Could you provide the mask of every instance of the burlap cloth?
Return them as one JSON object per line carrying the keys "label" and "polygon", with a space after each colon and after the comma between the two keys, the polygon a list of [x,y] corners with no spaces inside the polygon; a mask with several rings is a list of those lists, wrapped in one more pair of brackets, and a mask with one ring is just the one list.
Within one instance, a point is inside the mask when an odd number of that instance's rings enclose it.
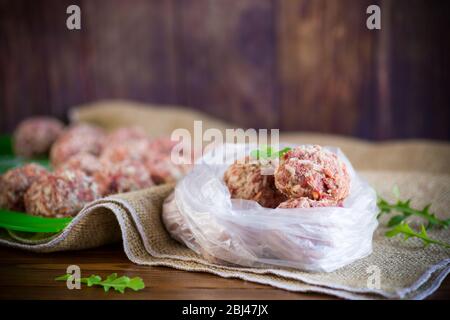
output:
{"label": "burlap cloth", "polygon": [[[47,240],[20,241],[5,233],[0,233],[0,244],[37,252],[49,252],[90,248],[122,239],[125,253],[132,262],[142,265],[171,267],[183,270],[209,272],[223,277],[238,278],[292,291],[305,292],[314,291],[351,299],[395,298],[422,299],[434,292],[450,271],[450,250],[434,245],[424,248],[420,241],[409,239],[406,243],[399,238],[385,238],[382,226],[375,232],[373,253],[368,257],[331,273],[312,273],[282,268],[255,269],[227,267],[212,265],[187,248],[170,238],[161,221],[162,202],[173,189],[173,185],[164,185],[132,193],[117,195],[96,201],[85,207],[61,234]],[[318,143],[341,147],[357,169],[375,188],[380,195],[393,201],[391,191],[394,184],[398,185],[403,198],[413,198],[412,205],[420,207],[432,202],[432,211],[442,218],[450,216],[450,170],[449,165],[450,148],[449,144],[424,141],[397,142],[372,144],[358,140],[332,136],[301,134],[283,135],[282,140],[305,143]],[[139,106],[125,102],[106,102],[79,109],[71,113],[72,120],[94,122],[105,126],[112,123],[109,127],[139,123],[147,126],[150,134],[157,135],[168,133],[175,128],[192,126],[192,119],[203,119],[208,127],[227,128],[226,124],[199,114],[193,114],[185,111],[180,115],[174,107],[170,116],[162,109],[147,107],[146,111]],[[449,242],[450,230],[433,230],[428,233],[434,238]],[[374,267],[380,274],[380,288],[373,287],[372,279]],[[139,119],[133,122],[133,114]],[[161,113],[164,122],[158,120]]]}

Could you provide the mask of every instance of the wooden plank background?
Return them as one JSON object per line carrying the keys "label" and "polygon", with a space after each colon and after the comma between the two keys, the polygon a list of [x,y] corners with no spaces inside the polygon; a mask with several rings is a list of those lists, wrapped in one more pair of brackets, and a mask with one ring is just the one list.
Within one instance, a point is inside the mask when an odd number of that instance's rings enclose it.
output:
{"label": "wooden plank background", "polygon": [[[450,2],[437,0],[254,0],[33,0],[0,0],[0,132],[11,132],[20,120],[32,115],[51,114],[63,119],[71,106],[103,98],[124,98],[159,104],[178,104],[201,110],[244,127],[313,131],[350,135],[372,139],[403,138],[428,138],[450,140],[450,96]],[[69,4],[78,4],[82,11],[82,31],[70,31],[65,28],[66,9]],[[366,7],[377,3],[382,9],[382,31],[371,31],[366,28]]]}

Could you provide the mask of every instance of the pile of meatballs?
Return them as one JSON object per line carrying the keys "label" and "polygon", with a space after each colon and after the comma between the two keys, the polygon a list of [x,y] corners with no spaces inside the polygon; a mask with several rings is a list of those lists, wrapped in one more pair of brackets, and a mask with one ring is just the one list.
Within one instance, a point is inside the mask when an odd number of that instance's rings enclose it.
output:
{"label": "pile of meatballs", "polygon": [[317,145],[301,145],[290,150],[282,155],[272,175],[263,174],[262,164],[259,160],[248,157],[237,161],[227,169],[224,175],[224,181],[228,188],[232,198],[250,200],[254,200],[264,207],[271,208],[302,208],[325,207],[336,207],[343,206],[343,202],[350,192],[350,177],[346,165],[333,153]]}
{"label": "pile of meatballs", "polygon": [[66,127],[59,120],[45,117],[27,119],[19,125],[14,134],[13,141],[14,151],[17,156],[28,158],[49,156],[52,170],[50,171],[36,163],[31,163],[9,170],[0,177],[0,208],[16,211],[24,211],[32,215],[51,217],[60,217],[75,216],[88,202],[113,194],[134,191],[147,188],[157,184],[174,182],[186,174],[191,168],[187,165],[176,165],[171,160],[171,150],[176,143],[166,137],[150,139],[141,127],[124,127],[108,133],[96,126],[85,124],[78,124]]}

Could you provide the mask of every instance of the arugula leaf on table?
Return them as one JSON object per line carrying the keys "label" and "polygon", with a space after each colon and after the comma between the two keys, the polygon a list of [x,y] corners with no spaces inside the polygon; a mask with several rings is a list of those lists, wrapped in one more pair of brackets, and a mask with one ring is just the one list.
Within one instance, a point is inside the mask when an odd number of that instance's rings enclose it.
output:
{"label": "arugula leaf on table", "polygon": [[[137,277],[131,278],[124,276],[118,277],[117,273],[111,273],[104,281],[100,276],[96,275],[92,275],[86,278],[81,278],[79,282],[85,284],[89,287],[96,286],[102,286],[105,292],[107,292],[112,288],[121,293],[124,293],[127,288],[131,289],[135,291],[141,290],[145,288],[145,285],[141,277]],[[66,281],[73,276],[69,274],[65,274],[54,279],[57,281]]]}
{"label": "arugula leaf on table", "polygon": [[[390,203],[386,200],[378,196],[378,206],[380,210],[378,217],[379,219],[382,215],[394,212],[401,213],[395,215],[390,218],[387,224],[390,229],[384,234],[388,237],[392,237],[399,234],[403,234],[405,241],[411,237],[420,238],[427,247],[430,244],[436,244],[446,248],[450,248],[450,244],[433,239],[428,236],[426,229],[434,227],[447,228],[450,224],[450,219],[442,220],[436,217],[436,215],[429,210],[431,204],[426,205],[422,210],[415,209],[410,206],[411,199],[404,201],[400,200],[400,192],[397,186],[394,186],[393,193],[396,198],[396,202]],[[419,216],[427,222],[427,227],[422,223],[420,233],[414,230],[409,226],[407,219],[413,216]]]}
{"label": "arugula leaf on table", "polygon": [[432,227],[439,227],[448,228],[450,225],[450,219],[442,220],[437,218],[435,214],[430,212],[431,203],[427,205],[421,210],[415,209],[410,206],[411,199],[405,200],[407,201],[400,200],[400,193],[399,189],[397,185],[395,185],[392,191],[396,199],[396,203],[390,203],[384,199],[379,196],[378,199],[378,206],[380,210],[378,217],[379,219],[382,215],[394,212],[400,213],[400,215],[396,215],[391,218],[388,223],[388,227],[393,227],[399,224],[406,219],[411,216],[417,216],[422,218],[426,220],[427,224],[426,228],[428,229]]}
{"label": "arugula leaf on table", "polygon": [[430,212],[430,208],[431,204],[426,205],[422,210],[415,209],[410,206],[411,199],[405,200],[407,201],[398,200],[394,203],[388,203],[384,198],[379,198],[378,205],[381,211],[379,216],[393,212],[398,212],[402,214],[396,215],[391,218],[388,223],[388,226],[391,227],[395,226],[399,224],[407,218],[411,216],[417,216],[422,218],[427,221],[427,229],[433,227],[439,227],[448,228],[450,225],[450,219],[442,220],[437,218],[435,214]]}
{"label": "arugula leaf on table", "polygon": [[436,244],[446,248],[450,248],[450,244],[437,240],[433,239],[429,237],[423,224],[421,226],[421,231],[419,232],[414,231],[409,225],[409,224],[405,222],[401,222],[393,228],[384,234],[388,237],[393,237],[400,234],[404,235],[404,240],[411,238],[417,238],[421,239],[425,246],[425,247],[431,244]]}

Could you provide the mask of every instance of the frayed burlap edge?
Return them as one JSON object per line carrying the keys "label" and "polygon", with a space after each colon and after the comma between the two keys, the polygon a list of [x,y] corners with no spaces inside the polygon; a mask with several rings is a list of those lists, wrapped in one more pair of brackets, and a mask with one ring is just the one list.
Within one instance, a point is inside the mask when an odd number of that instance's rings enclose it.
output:
{"label": "frayed burlap edge", "polygon": [[[0,236],[0,244],[36,252],[48,252],[91,248],[122,239],[126,255],[134,263],[152,266],[165,266],[187,271],[206,272],[229,278],[237,278],[298,292],[319,292],[349,299],[399,298],[408,299],[423,299],[435,291],[450,271],[450,256],[447,250],[434,246],[424,249],[419,242],[411,240],[406,243],[396,239],[386,239],[380,229],[374,238],[374,253],[370,256],[332,273],[311,273],[290,269],[275,268],[259,269],[228,267],[213,265],[172,239],[165,230],[160,218],[162,203],[174,188],[170,184],[132,193],[119,195],[99,200],[86,207],[61,234],[45,243],[29,244],[18,243],[6,235]],[[412,195],[421,195],[414,204],[420,206],[426,200],[430,200],[437,212],[449,212],[447,197],[450,193],[450,177],[416,173],[380,172],[367,172],[363,174],[377,189],[380,194],[389,197],[389,191],[393,184],[399,185],[406,198]],[[382,288],[375,289],[367,287],[367,277],[366,268],[372,264],[379,265],[382,270]],[[449,230],[442,230],[431,234],[439,239],[449,241]]]}

